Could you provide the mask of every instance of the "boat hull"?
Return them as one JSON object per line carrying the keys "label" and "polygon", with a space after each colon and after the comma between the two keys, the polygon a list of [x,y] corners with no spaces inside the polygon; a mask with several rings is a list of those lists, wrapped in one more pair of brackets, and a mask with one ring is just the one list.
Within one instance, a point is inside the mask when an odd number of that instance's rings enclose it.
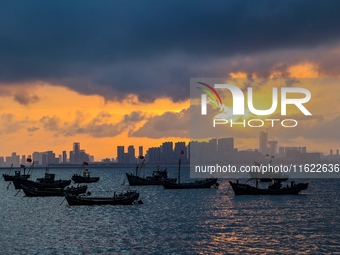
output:
{"label": "boat hull", "polygon": [[40,189],[31,187],[27,187],[22,185],[22,189],[27,197],[45,197],[58,196],[60,197],[65,196],[65,192],[76,195],[85,193],[87,189],[87,187],[86,185],[78,187],[73,187],[65,189],[63,188],[48,188]]}
{"label": "boat hull", "polygon": [[162,185],[161,181],[159,180],[148,180],[148,179],[137,176],[130,174],[126,173],[127,178],[130,186],[136,186],[153,185]]}
{"label": "boat hull", "polygon": [[210,188],[214,185],[217,185],[217,178],[211,178],[200,181],[196,181],[191,183],[178,183],[170,182],[165,179],[162,179],[162,184],[165,189],[193,189]]}
{"label": "boat hull", "polygon": [[75,174],[76,175],[73,175],[71,179],[76,183],[89,183],[98,182],[100,178],[101,177],[86,177]]}
{"label": "boat hull", "polygon": [[[126,173],[126,176],[130,186],[138,186],[157,185],[162,185],[162,180],[160,176],[158,179],[153,177],[144,178],[131,174]],[[175,178],[170,178],[172,179],[166,178],[169,182],[171,182],[175,183],[177,179]]]}
{"label": "boat hull", "polygon": [[266,173],[251,172],[249,174],[251,178],[258,179],[262,182],[271,182],[273,180],[283,181],[287,181],[289,177],[289,175],[276,174]]}
{"label": "boat hull", "polygon": [[299,183],[293,186],[289,187],[285,187],[278,189],[267,189],[257,188],[248,184],[243,184],[235,182],[229,181],[230,184],[236,196],[237,195],[297,195],[300,191],[305,190],[308,188],[308,183]]}
{"label": "boat hull", "polygon": [[12,181],[19,178],[26,179],[27,179],[31,176],[29,174],[25,175],[15,176],[13,175],[3,174],[3,177],[5,181]]}
{"label": "boat hull", "polygon": [[19,178],[20,179],[17,179],[13,180],[13,182],[15,189],[21,189],[21,185],[28,187],[41,188],[63,188],[71,184],[71,180],[58,180],[53,182],[43,183],[32,181]]}
{"label": "boat hull", "polygon": [[67,201],[70,206],[91,205],[131,205],[135,203],[139,197],[139,193],[134,192],[127,196],[106,197],[96,197],[80,196],[72,195],[65,193],[65,197]]}

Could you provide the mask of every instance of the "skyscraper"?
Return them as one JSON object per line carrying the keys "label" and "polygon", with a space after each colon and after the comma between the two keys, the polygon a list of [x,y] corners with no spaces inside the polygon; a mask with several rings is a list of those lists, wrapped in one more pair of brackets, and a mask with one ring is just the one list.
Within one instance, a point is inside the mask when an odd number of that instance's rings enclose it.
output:
{"label": "skyscraper", "polygon": [[268,133],[264,131],[260,131],[259,134],[259,152],[263,154],[264,155],[265,155],[269,152],[267,152],[268,136]]}
{"label": "skyscraper", "polygon": [[67,153],[68,152],[64,151],[62,153],[62,162],[65,163],[67,162]]}
{"label": "skyscraper", "polygon": [[174,162],[173,142],[165,142],[163,143],[162,144],[160,148],[161,152],[160,158],[161,156],[161,160],[165,162],[166,163]]}
{"label": "skyscraper", "polygon": [[80,157],[80,143],[78,142],[74,142],[76,143],[73,143],[74,160],[75,161],[71,163],[74,163],[79,164],[81,162]]}
{"label": "skyscraper", "polygon": [[143,151],[143,146],[139,146],[139,155],[137,156],[144,156]]}
{"label": "skyscraper", "polygon": [[131,146],[128,146],[128,163],[130,164],[135,163],[136,159],[135,153],[135,149],[133,145],[129,145]]}
{"label": "skyscraper", "polygon": [[277,152],[277,146],[278,142],[276,141],[268,141],[268,147],[267,152],[269,155],[270,156],[276,156]]}
{"label": "skyscraper", "polygon": [[124,146],[117,146],[117,163],[124,163]]}

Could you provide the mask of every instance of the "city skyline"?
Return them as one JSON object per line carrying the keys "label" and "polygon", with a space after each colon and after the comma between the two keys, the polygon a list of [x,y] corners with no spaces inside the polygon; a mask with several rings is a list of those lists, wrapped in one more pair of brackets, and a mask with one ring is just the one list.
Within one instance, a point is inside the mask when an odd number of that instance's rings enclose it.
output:
{"label": "city skyline", "polygon": [[[250,156],[250,152],[260,153],[263,157],[276,158],[281,158],[285,157],[289,154],[294,157],[294,152],[307,154],[307,147],[305,146],[280,146],[279,141],[269,140],[267,131],[260,131],[258,135],[258,148],[239,148],[235,146],[235,140],[238,141],[234,137],[216,138],[201,142],[195,141],[191,141],[187,143],[183,141],[177,142],[167,141],[156,147],[144,148],[144,146],[139,146],[135,148],[134,145],[125,146],[119,145],[115,148],[117,152],[115,157],[108,157],[99,159],[95,159],[95,155],[88,154],[85,149],[81,149],[80,142],[73,142],[73,150],[69,151],[63,150],[60,154],[56,154],[53,150],[39,152],[35,151],[30,154],[22,155],[12,152],[10,156],[0,155],[0,166],[10,166],[14,161],[16,165],[25,164],[27,158],[31,159],[39,165],[43,166],[49,164],[82,164],[82,162],[100,162],[109,163],[111,162],[123,164],[132,164],[137,163],[140,156],[146,157],[147,162],[156,163],[176,163],[178,159],[178,155],[185,154],[181,156],[184,160],[183,163],[188,163],[191,156],[190,147],[194,144],[202,145],[206,144],[204,149],[202,146],[199,158],[206,160],[216,160],[220,157],[227,158],[230,162],[234,162],[232,157],[239,157],[233,152],[249,153],[242,156],[245,163],[248,159],[257,160],[261,160],[260,156]],[[314,153],[319,153],[321,157],[336,160],[340,159],[339,149],[330,149],[328,154],[323,154],[322,152],[308,151],[312,155],[317,155]],[[214,150],[218,153],[214,157],[212,153]],[[208,153],[202,152],[208,149],[210,150]],[[219,154],[223,152],[228,154]]]}

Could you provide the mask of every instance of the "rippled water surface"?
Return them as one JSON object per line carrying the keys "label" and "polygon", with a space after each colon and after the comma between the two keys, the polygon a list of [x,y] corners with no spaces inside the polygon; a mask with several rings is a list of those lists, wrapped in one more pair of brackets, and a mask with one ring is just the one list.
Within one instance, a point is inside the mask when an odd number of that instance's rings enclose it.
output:
{"label": "rippled water surface", "polygon": [[[17,190],[2,179],[0,183],[1,194],[0,201],[0,246],[1,254],[248,254],[340,254],[340,200],[338,179],[309,179],[309,189],[296,196],[234,196],[226,180],[220,180],[220,189],[198,190],[165,190],[160,186],[146,186],[132,188],[139,191],[144,204],[129,206],[89,206],[69,207],[62,197],[42,198],[33,198],[25,197],[22,191],[17,194]],[[132,172],[133,168],[92,168],[92,175],[101,177],[100,182],[87,185],[93,195],[111,196],[114,190],[121,191],[128,189],[127,183],[122,186],[126,172]],[[50,172],[56,173],[56,178],[69,179],[78,169],[51,169]],[[33,178],[43,177],[44,169],[34,169]],[[184,168],[182,178],[183,182],[189,178],[189,168]],[[169,167],[170,176],[175,175],[176,169]],[[7,170],[1,169],[1,174]]]}

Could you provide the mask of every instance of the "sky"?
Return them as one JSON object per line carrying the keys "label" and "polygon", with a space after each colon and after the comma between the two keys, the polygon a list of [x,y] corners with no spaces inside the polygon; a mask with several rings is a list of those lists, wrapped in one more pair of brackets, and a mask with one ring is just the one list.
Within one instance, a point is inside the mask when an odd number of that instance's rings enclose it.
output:
{"label": "sky", "polygon": [[[73,142],[80,142],[81,149],[95,156],[96,160],[116,157],[117,145],[153,147],[165,141],[190,141],[190,78],[246,78],[250,80],[257,78],[286,78],[288,85],[295,86],[294,79],[303,78],[339,78],[340,62],[340,1],[218,1],[129,1],[33,1],[0,1],[0,136],[1,142],[0,155],[5,156],[15,152],[20,155],[28,155],[35,151],[53,150],[58,155],[64,150],[71,151]],[[336,92],[320,104],[334,104],[333,115],[328,117],[329,123],[328,137],[319,134],[324,133],[320,123],[319,94],[312,108],[319,109],[314,122],[301,126],[307,131],[311,126],[314,133],[301,131],[274,135],[284,146],[293,143],[302,143],[311,149],[326,152],[340,148],[336,131],[330,125],[339,122]],[[241,148],[256,148],[258,132],[245,135],[229,133],[239,137],[235,142],[235,146]],[[312,88],[321,94],[320,87]]]}

